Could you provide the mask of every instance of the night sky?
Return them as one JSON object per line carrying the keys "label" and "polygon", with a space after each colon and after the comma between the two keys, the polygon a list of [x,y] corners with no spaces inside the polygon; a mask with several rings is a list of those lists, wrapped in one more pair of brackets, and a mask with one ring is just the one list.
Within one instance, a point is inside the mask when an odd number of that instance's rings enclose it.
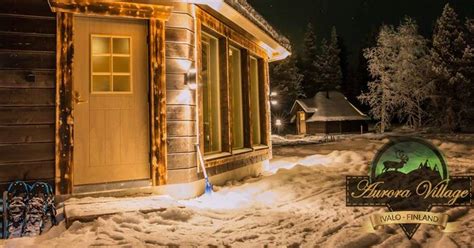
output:
{"label": "night sky", "polygon": [[295,50],[301,52],[303,35],[308,22],[313,22],[318,38],[328,37],[331,27],[335,26],[339,35],[343,39],[348,51],[349,60],[356,59],[359,50],[366,45],[368,40],[381,24],[399,24],[405,15],[415,19],[419,25],[422,33],[425,37],[429,36],[436,18],[441,14],[443,7],[448,1],[462,19],[474,16],[474,0],[454,0],[450,1],[434,0],[246,0],[278,30],[290,39]]}

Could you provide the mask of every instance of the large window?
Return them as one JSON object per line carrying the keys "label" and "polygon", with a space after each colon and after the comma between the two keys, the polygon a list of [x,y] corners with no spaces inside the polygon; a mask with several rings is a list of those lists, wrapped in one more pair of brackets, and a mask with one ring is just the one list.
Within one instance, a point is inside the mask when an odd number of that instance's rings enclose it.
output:
{"label": "large window", "polygon": [[131,80],[131,55],[130,51],[131,41],[131,37],[126,37],[102,35],[91,35],[91,93],[110,93],[114,92],[119,93],[129,93],[132,91]]}
{"label": "large window", "polygon": [[250,90],[251,106],[250,110],[251,112],[251,116],[252,142],[254,146],[261,144],[261,134],[260,111],[260,105],[259,74],[259,70],[258,61],[255,57],[250,57]]}
{"label": "large window", "polygon": [[241,54],[240,50],[236,48],[231,46],[229,50],[229,71],[230,75],[229,75],[232,93],[231,92],[232,100],[232,149],[239,149],[244,147],[243,119],[242,96],[242,87]]}
{"label": "large window", "polygon": [[221,141],[221,125],[220,102],[219,70],[219,55],[218,53],[219,43],[218,39],[206,34],[202,34],[202,69],[201,73],[202,77],[203,107],[204,141],[204,149],[206,154],[219,152],[222,150]]}

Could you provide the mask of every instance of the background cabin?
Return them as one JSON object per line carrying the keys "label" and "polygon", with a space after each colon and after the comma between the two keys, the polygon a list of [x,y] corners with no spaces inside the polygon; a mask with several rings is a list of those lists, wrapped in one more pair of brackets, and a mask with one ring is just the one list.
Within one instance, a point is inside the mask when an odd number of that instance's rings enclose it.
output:
{"label": "background cabin", "polygon": [[291,122],[296,125],[297,134],[332,134],[355,133],[363,133],[368,131],[368,126],[367,122],[369,118],[348,101],[346,97],[341,93],[337,91],[320,91],[313,98],[296,100],[291,109]]}
{"label": "background cabin", "polygon": [[196,1],[130,0],[117,1],[103,0],[3,0],[0,9],[0,192],[12,181],[21,180],[29,182],[44,181],[54,186],[56,194],[66,196],[114,190],[144,189],[148,192],[175,194],[181,197],[192,197],[203,192],[202,173],[198,166],[196,147],[197,142],[204,155],[205,165],[216,184],[260,173],[263,163],[271,158],[270,130],[268,93],[269,89],[268,63],[288,57],[290,48],[288,40],[277,32],[244,0],[218,0],[219,4]]}

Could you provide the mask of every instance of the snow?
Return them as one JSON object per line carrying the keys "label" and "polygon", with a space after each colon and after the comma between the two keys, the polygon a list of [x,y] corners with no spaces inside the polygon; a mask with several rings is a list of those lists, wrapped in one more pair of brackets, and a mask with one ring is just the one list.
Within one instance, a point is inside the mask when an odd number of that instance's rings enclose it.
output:
{"label": "snow", "polygon": [[[152,201],[159,205],[162,201],[168,204],[166,208],[148,212],[135,211],[115,214],[86,223],[74,222],[67,230],[63,222],[45,234],[35,238],[24,238],[9,240],[3,244],[7,247],[74,247],[97,246],[127,246],[138,247],[161,246],[205,246],[260,247],[267,243],[270,247],[290,246],[295,247],[369,247],[472,247],[474,232],[474,214],[470,208],[463,207],[451,208],[437,207],[433,211],[449,213],[452,219],[460,222],[461,232],[444,233],[429,225],[422,225],[412,240],[408,240],[397,225],[386,226],[374,233],[361,231],[369,214],[375,212],[384,212],[386,208],[364,207],[345,207],[345,175],[367,175],[370,162],[376,152],[387,140],[386,135],[360,135],[329,143],[274,147],[274,156],[264,175],[239,181],[232,181],[221,187],[217,187],[212,195],[189,200],[176,201],[168,197],[137,198],[137,202]],[[458,175],[472,175],[474,171],[473,160],[474,136],[425,136],[429,140],[444,149],[452,173]],[[86,199],[86,201],[104,202],[104,199]],[[79,204],[82,200],[69,204]]]}

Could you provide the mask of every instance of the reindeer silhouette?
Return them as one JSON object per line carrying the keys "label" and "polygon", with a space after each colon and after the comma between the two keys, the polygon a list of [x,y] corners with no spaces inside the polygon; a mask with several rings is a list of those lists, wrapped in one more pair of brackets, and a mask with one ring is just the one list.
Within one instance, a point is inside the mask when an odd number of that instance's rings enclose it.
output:
{"label": "reindeer silhouette", "polygon": [[404,151],[400,150],[397,150],[396,153],[396,157],[401,160],[399,161],[384,161],[383,163],[384,167],[381,172],[385,172],[389,170],[390,169],[394,169],[396,172],[399,169],[403,168],[407,162],[408,162],[409,158],[405,153],[404,155]]}

